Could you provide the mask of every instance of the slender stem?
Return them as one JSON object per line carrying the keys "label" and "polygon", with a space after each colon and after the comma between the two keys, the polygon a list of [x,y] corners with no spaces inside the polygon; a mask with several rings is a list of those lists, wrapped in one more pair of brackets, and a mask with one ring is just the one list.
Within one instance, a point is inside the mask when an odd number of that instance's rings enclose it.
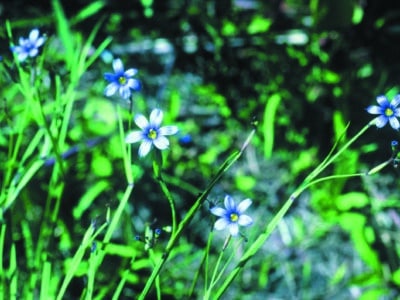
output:
{"label": "slender stem", "polygon": [[323,161],[306,179],[303,183],[306,183],[313,180],[318,175],[335,160],[346,150],[364,133],[373,125],[374,125],[374,121],[371,121],[366,125],[354,136],[348,141],[334,154],[328,159]]}
{"label": "slender stem", "polygon": [[146,297],[150,290],[157,276],[161,270],[163,266],[167,260],[171,251],[180,237],[183,231],[193,218],[194,216],[206,199],[211,190],[220,179],[225,172],[240,158],[251,139],[255,133],[255,128],[250,133],[242,147],[240,151],[236,151],[228,157],[218,170],[217,174],[213,177],[211,181],[207,187],[198,197],[195,202],[186,214],[185,218],[181,221],[177,227],[176,233],[172,236],[168,243],[165,251],[162,257],[156,266],[153,270],[141,294],[139,295],[138,300],[142,300]]}
{"label": "slender stem", "polygon": [[[171,212],[172,224],[172,229],[171,233],[172,237],[175,234],[177,225],[177,221],[175,203],[171,193],[168,188],[162,176],[161,167],[162,166],[158,164],[158,162],[156,158],[153,162],[153,168],[155,176],[162,190],[168,201],[170,208]],[[157,154],[161,155],[162,154],[157,152],[156,154]]]}
{"label": "slender stem", "polygon": [[[222,250],[219,255],[216,263],[214,267],[214,268],[210,284],[204,296],[204,300],[206,300],[210,299],[210,295],[214,286],[216,283],[217,282],[216,279],[219,267],[220,264],[224,253],[225,253],[224,250]],[[230,237],[231,236],[227,237],[230,238]]]}
{"label": "slender stem", "polygon": [[[188,294],[186,298],[188,299],[192,299],[193,298],[193,294],[199,277],[204,265],[205,265],[204,278],[205,276],[204,281],[207,282],[208,280],[208,265],[211,242],[213,238],[213,231],[211,231],[208,237],[206,248],[204,250],[204,254],[197,270],[194,277]],[[204,295],[206,292],[206,285],[204,285]]]}
{"label": "slender stem", "polygon": [[365,126],[353,137],[347,142],[334,154],[330,156],[332,152],[329,154],[330,158],[326,159],[319,165],[316,168],[290,196],[268,224],[264,230],[250,247],[244,254],[234,269],[233,269],[217,291],[215,295],[215,299],[219,299],[237,275],[243,268],[250,258],[253,257],[266,241],[290,208],[294,201],[304,190],[315,184],[323,181],[342,178],[357,177],[369,175],[379,170],[391,162],[391,159],[365,173],[348,174],[327,176],[317,179],[315,179],[323,170],[331,164],[363,134],[369,128],[375,123],[372,121]]}

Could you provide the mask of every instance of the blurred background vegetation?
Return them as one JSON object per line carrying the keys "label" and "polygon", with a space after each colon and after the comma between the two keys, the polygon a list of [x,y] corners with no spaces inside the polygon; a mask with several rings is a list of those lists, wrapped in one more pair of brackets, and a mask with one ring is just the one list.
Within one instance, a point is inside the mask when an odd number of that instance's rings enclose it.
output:
{"label": "blurred background vegetation", "polygon": [[[146,115],[149,108],[158,107],[167,110],[166,123],[177,123],[182,131],[169,153],[166,169],[166,179],[177,200],[178,214],[183,215],[216,169],[234,147],[240,147],[255,121],[258,122],[256,135],[242,160],[236,164],[210,196],[210,202],[220,202],[225,192],[237,197],[254,199],[252,210],[256,223],[265,224],[301,181],[328,153],[350,121],[344,140],[356,133],[372,118],[364,110],[381,94],[395,95],[399,91],[400,49],[400,2],[380,0],[268,0],[185,0],[97,1],[71,0],[61,2],[73,30],[87,37],[95,25],[102,22],[96,44],[110,36],[114,39],[108,51],[115,57],[121,57],[125,66],[137,68],[144,88],[134,96],[134,109]],[[308,299],[396,299],[400,289],[398,170],[387,168],[380,174],[368,178],[327,182],[314,187],[301,197],[258,256],[247,267],[226,295],[227,299]],[[115,207],[119,191],[125,187],[123,167],[116,151],[118,140],[117,126],[113,106],[127,104],[117,99],[105,99],[103,73],[110,70],[110,60],[105,56],[81,78],[80,91],[68,140],[71,147],[79,145],[80,149],[69,158],[68,179],[57,227],[60,232],[54,239],[63,238],[54,245],[54,259],[67,259],[91,220],[104,215],[104,207]],[[146,257],[134,236],[144,234],[146,224],[156,223],[158,227],[169,226],[168,202],[160,200],[161,191],[156,189],[149,161],[138,161],[134,155],[136,186],[132,203],[114,243],[131,246],[137,257]],[[205,206],[201,216],[195,220],[177,252],[163,272],[163,283],[172,299],[182,299],[199,259],[196,249],[204,247],[212,221]],[[391,156],[390,142],[398,137],[398,133],[387,128],[378,131],[373,128],[329,171],[334,174],[366,171]],[[33,26],[50,36],[56,33],[51,1],[16,1],[0,1],[0,19],[11,21],[14,37],[25,36]],[[17,224],[26,217],[34,229],[39,224],[48,174],[45,167],[5,217],[16,228],[11,240],[23,242]],[[114,274],[122,272],[130,260],[120,254],[111,256],[99,281],[106,290],[112,288]],[[137,266],[124,295],[128,297],[139,291],[150,270]],[[11,57],[5,28],[0,28],[0,51],[3,58]],[[44,66],[51,72],[69,77],[56,59]],[[79,13],[89,4],[96,8],[91,16],[82,19]],[[3,97],[12,81],[2,73],[1,86]],[[90,207],[79,205],[88,191],[92,191]],[[83,290],[84,277],[74,279],[74,287]],[[258,233],[251,228],[247,233],[250,242]],[[5,139],[0,139],[0,151],[6,150]],[[157,247],[163,248],[162,236]],[[76,296],[71,287],[71,299]]]}

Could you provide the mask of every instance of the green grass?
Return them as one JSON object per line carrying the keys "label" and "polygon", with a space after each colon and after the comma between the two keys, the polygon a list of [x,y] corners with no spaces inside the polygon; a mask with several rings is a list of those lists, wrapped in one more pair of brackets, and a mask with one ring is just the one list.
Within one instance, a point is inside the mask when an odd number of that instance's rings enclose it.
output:
{"label": "green grass", "polygon": [[[183,72],[169,73],[163,100],[158,98],[149,87],[158,82],[141,61],[121,52],[125,67],[137,67],[144,89],[127,100],[104,96],[105,81],[102,74],[112,71],[111,63],[102,60],[102,54],[112,48],[116,37],[104,36],[104,28],[110,25],[102,13],[107,3],[95,0],[69,18],[60,1],[52,0],[52,17],[35,19],[51,29],[38,55],[21,62],[11,53],[1,53],[0,76],[2,107],[0,115],[0,299],[262,299],[267,295],[275,299],[344,299],[359,293],[359,299],[389,299],[400,290],[400,245],[396,225],[399,205],[395,193],[397,186],[386,172],[398,158],[388,145],[387,158],[363,162],[364,156],[378,149],[377,143],[365,142],[373,134],[374,122],[346,124],[347,111],[338,107],[331,112],[332,144],[322,150],[306,139],[307,128],[290,128],[301,105],[287,100],[297,92],[287,87],[282,75],[264,84],[256,83],[260,96],[232,103],[233,91],[221,91],[216,83],[203,81]],[[165,124],[176,124],[181,132],[171,137],[169,149],[161,152],[155,149],[146,157],[138,158],[136,145],[125,144],[125,135],[136,127],[134,117],[139,114],[147,115],[155,106],[165,111]],[[215,205],[222,206],[225,193],[239,199],[250,198],[254,201],[248,212],[255,224],[242,230],[237,238],[213,229],[215,218],[208,209]],[[271,20],[254,13],[250,26],[225,20],[222,34],[211,21],[204,30],[217,45],[213,57],[218,63],[223,60],[227,39],[246,33],[252,42],[259,43],[258,35],[267,32],[275,35]],[[320,85],[338,85],[345,75],[318,66],[298,80],[304,87],[312,82],[319,86],[304,93],[305,104],[316,106]],[[300,60],[303,69],[316,56],[329,60],[329,55],[316,47],[314,40],[308,49],[288,45],[284,52],[270,55],[273,63],[287,56]],[[31,30],[24,20],[6,20],[2,34],[11,46],[16,45],[22,31],[25,38]],[[142,3],[149,21],[158,12],[152,2]],[[90,32],[82,32],[77,25],[96,18]],[[189,132],[193,141],[186,145],[179,139]],[[251,49],[244,49],[238,59],[253,53]],[[394,88],[387,93],[392,98],[398,89]],[[151,54],[146,53],[141,56],[144,62]],[[191,7],[193,16],[201,12]]]}

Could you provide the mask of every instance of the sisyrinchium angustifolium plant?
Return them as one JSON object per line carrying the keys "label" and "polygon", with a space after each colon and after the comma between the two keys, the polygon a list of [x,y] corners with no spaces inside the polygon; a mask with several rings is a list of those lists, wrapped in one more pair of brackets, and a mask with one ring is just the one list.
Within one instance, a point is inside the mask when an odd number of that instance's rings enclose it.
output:
{"label": "sisyrinchium angustifolium plant", "polygon": [[[364,163],[362,154],[371,153],[375,145],[359,145],[370,134],[398,133],[399,97],[395,89],[377,97],[378,105],[358,106],[360,112],[374,115],[364,127],[358,123],[346,124],[345,111],[338,108],[332,113],[333,143],[331,150],[310,148],[297,153],[283,147],[276,124],[286,129],[297,121],[288,118],[302,105],[288,101],[295,92],[280,87],[286,79],[274,75],[268,83],[253,82],[259,100],[239,101],[234,87],[224,94],[218,87],[220,82],[205,82],[194,74],[174,74],[175,51],[164,39],[144,40],[143,46],[151,44],[151,52],[131,58],[136,45],[115,45],[111,38],[99,38],[103,23],[99,22],[84,34],[73,26],[97,14],[105,4],[101,1],[93,2],[68,20],[59,1],[52,1],[52,16],[45,25],[21,29],[13,22],[6,22],[4,32],[9,48],[1,54],[1,118],[0,263],[0,294],[6,299],[220,299],[263,299],[275,291],[280,297],[295,298],[391,297],[399,290],[399,241],[394,229],[398,221],[398,202],[395,194],[386,194],[373,179],[377,173],[391,166],[396,171],[400,161],[399,148],[396,137],[379,146],[386,150],[387,159]],[[206,24],[207,39],[212,40],[213,58],[221,69],[227,45],[244,45],[243,33],[257,46],[259,35],[269,32],[272,20],[256,13],[249,20],[238,22],[225,18],[219,23]],[[316,52],[314,40],[304,52],[291,44],[284,48],[289,58],[310,69],[302,88],[311,87],[306,96],[308,104],[317,101],[317,94],[327,86],[341,82],[338,75],[326,67],[328,53]],[[243,47],[238,58],[243,59],[253,53],[264,63],[281,61],[275,52],[281,40],[293,35],[276,35],[276,44],[267,51],[272,57],[266,58],[256,48]],[[158,76],[154,80],[143,62],[156,53],[162,54],[167,82]],[[285,139],[292,145],[308,146],[301,130],[290,128]],[[242,69],[244,75],[251,70],[260,75],[270,71],[256,64]],[[146,18],[150,18],[156,8],[143,1]],[[189,35],[186,47],[200,47]],[[118,27],[118,16],[113,16],[108,24]],[[310,68],[306,61],[311,58],[321,60]],[[333,91],[338,98],[345,88],[337,86]],[[192,18],[204,12],[191,7]],[[228,76],[236,77],[233,65]],[[243,85],[250,79],[243,75]],[[152,91],[159,84],[158,94]],[[239,120],[246,120],[244,127]]]}

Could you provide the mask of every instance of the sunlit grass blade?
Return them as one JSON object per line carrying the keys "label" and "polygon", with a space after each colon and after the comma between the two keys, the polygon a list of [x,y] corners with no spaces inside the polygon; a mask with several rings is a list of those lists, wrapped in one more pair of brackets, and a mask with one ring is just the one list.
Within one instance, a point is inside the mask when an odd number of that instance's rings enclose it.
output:
{"label": "sunlit grass blade", "polygon": [[89,259],[89,267],[87,271],[87,284],[86,289],[85,300],[91,300],[93,297],[94,288],[96,273],[97,267],[96,263],[97,263],[96,257],[98,253],[96,249],[93,249],[93,247],[96,247],[96,244],[92,244],[92,247]]}
{"label": "sunlit grass blade", "polygon": [[75,45],[74,40],[67,17],[66,16],[59,0],[52,0],[52,5],[56,20],[58,35],[61,40],[65,50],[65,60],[69,69],[73,67],[75,53],[74,50]]}
{"label": "sunlit grass blade", "polygon": [[101,10],[105,5],[105,1],[96,1],[89,4],[78,12],[75,16],[71,18],[70,22],[72,25],[76,25],[76,24],[85,20],[93,16]]}
{"label": "sunlit grass blade", "polygon": [[9,191],[6,198],[5,203],[0,203],[3,209],[4,210],[8,209],[14,202],[17,197],[22,190],[34,176],[41,167],[42,167],[44,163],[42,160],[38,160],[34,162],[26,169],[26,171],[21,174],[22,177],[14,184],[9,187]]}
{"label": "sunlit grass blade", "polygon": [[5,243],[5,238],[7,225],[4,223],[2,223],[0,230],[0,281],[1,279],[0,286],[0,295],[5,295],[6,291],[6,285],[7,287],[6,278],[6,272],[4,268],[4,263],[3,259],[5,256],[4,257]]}
{"label": "sunlit grass blade", "polygon": [[19,272],[17,264],[17,260],[16,247],[14,243],[11,245],[10,256],[9,268],[7,272],[7,276],[9,283],[9,299],[17,299],[18,295],[18,280]]}
{"label": "sunlit grass blade", "polygon": [[97,60],[107,47],[111,44],[112,40],[112,37],[107,37],[100,45],[95,48],[94,52],[90,55],[86,61],[84,68],[87,69],[93,64],[95,60]]}
{"label": "sunlit grass blade", "polygon": [[270,98],[269,96],[264,112],[263,123],[262,130],[263,128],[264,146],[264,155],[267,159],[271,157],[273,149],[275,136],[274,132],[275,120],[276,113],[278,108],[281,101],[281,95],[277,94],[273,94]]}
{"label": "sunlit grass blade", "polygon": [[52,286],[51,281],[51,264],[49,261],[45,261],[43,264],[41,276],[41,281],[40,296],[40,300],[47,300],[52,298],[53,297],[51,289]]}
{"label": "sunlit grass blade", "polygon": [[32,233],[29,224],[25,219],[21,223],[21,229],[25,248],[26,266],[30,271],[31,269],[30,276],[27,281],[23,288],[26,294],[30,293],[28,292],[32,290],[33,291],[36,280],[39,276],[38,272],[40,271],[35,267],[34,251],[34,247]]}
{"label": "sunlit grass blade", "polygon": [[97,236],[101,233],[108,224],[106,223],[96,230],[92,223],[85,233],[81,243],[78,249],[75,253],[70,263],[63,281],[56,298],[58,300],[64,299],[65,293],[71,281],[74,276],[77,269],[78,269],[79,265],[83,259],[86,250],[91,248],[92,244]]}
{"label": "sunlit grass blade", "polygon": [[109,188],[109,182],[105,180],[100,180],[90,187],[88,189],[85,193],[81,198],[77,206],[73,208],[73,213],[74,219],[79,220],[83,214],[92,204],[95,199],[108,188]]}

